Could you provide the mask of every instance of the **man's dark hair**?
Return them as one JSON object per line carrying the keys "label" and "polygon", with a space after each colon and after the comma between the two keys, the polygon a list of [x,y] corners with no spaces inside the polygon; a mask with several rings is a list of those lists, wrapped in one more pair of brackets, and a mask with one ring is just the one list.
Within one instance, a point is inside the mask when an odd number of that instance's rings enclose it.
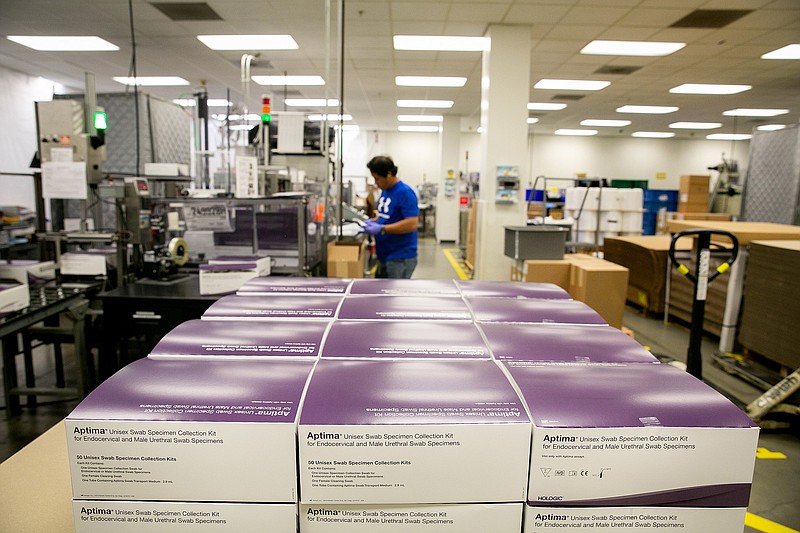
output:
{"label": "man's dark hair", "polygon": [[398,170],[392,159],[387,156],[374,156],[367,164],[368,169],[372,172],[381,177],[387,177],[390,171],[395,176],[397,176]]}

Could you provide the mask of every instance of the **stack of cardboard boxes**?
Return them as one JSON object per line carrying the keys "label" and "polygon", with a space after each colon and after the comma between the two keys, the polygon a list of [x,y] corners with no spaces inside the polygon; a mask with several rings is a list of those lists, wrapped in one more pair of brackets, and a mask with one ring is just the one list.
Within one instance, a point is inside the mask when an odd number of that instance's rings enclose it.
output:
{"label": "stack of cardboard boxes", "polygon": [[686,213],[701,213],[708,212],[709,208],[709,198],[710,176],[704,175],[684,175],[680,176],[679,192],[678,211]]}

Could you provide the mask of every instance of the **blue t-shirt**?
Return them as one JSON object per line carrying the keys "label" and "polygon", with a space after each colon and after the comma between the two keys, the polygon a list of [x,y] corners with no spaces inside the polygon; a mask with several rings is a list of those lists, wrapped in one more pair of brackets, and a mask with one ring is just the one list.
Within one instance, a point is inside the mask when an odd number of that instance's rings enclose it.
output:
{"label": "blue t-shirt", "polygon": [[[417,196],[411,187],[399,180],[394,186],[387,190],[383,190],[376,207],[378,214],[377,222],[383,225],[390,224],[412,217],[417,217],[419,213]],[[417,257],[417,230],[402,234],[394,234],[376,235],[376,251],[378,259],[383,262],[392,260],[407,259]]]}

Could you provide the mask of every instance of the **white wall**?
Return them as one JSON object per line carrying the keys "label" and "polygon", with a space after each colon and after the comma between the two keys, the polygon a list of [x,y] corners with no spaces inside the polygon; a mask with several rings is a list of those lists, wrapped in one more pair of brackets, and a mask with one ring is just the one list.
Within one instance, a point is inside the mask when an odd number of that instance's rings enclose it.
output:
{"label": "white wall", "polygon": [[[644,139],[625,137],[566,137],[547,135],[534,135],[529,138],[531,176],[522,176],[522,185],[527,187],[536,176],[571,178],[578,173],[585,173],[590,177],[601,177],[611,179],[647,179],[652,189],[678,189],[680,176],[686,174],[715,174],[706,167],[720,164],[723,152],[726,158],[731,158],[731,142],[700,139]],[[390,155],[398,166],[400,178],[412,186],[428,181],[439,179],[438,133],[371,132],[361,132],[352,142],[355,149],[350,151],[345,147],[345,175],[369,175],[365,164],[374,155]],[[463,133],[461,137],[461,153],[459,162],[461,171],[477,172],[481,162],[479,133]],[[745,176],[749,147],[749,141],[736,141],[733,156],[738,161],[741,176]],[[666,173],[666,179],[656,179],[656,173]],[[469,152],[468,169],[466,159],[466,152]],[[555,181],[552,186],[564,186]]]}
{"label": "white wall", "polygon": [[[0,130],[0,172],[30,174],[29,165],[37,148],[37,138],[34,101],[51,101],[55,84],[42,78],[33,77],[0,67],[0,115],[3,121],[3,126]],[[35,204],[33,178],[24,176],[0,176],[0,205],[16,205],[34,209]]]}

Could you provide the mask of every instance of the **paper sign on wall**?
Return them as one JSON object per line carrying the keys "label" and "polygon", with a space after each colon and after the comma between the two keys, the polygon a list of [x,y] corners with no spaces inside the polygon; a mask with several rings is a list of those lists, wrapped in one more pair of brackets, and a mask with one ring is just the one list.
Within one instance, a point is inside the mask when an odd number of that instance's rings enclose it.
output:
{"label": "paper sign on wall", "polygon": [[42,162],[42,194],[45,198],[68,199],[87,199],[87,175],[85,162],[61,161],[57,162]]}

